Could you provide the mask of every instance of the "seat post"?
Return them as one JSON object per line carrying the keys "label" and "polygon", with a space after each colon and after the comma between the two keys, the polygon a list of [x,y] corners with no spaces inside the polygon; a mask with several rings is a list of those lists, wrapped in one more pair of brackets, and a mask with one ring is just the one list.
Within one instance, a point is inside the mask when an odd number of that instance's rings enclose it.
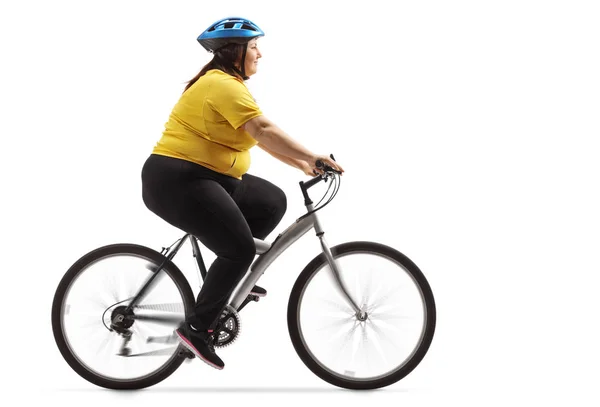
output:
{"label": "seat post", "polygon": [[269,250],[271,247],[271,243],[255,238],[254,237],[254,241],[256,248],[256,254],[262,254]]}

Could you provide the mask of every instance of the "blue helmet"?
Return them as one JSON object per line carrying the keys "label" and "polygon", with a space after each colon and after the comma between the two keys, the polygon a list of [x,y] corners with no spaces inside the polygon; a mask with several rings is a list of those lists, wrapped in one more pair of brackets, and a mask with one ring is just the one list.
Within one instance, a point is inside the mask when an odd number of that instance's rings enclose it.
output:
{"label": "blue helmet", "polygon": [[255,24],[249,20],[239,17],[228,17],[220,20],[214,23],[201,34],[197,39],[200,44],[209,52],[213,52],[225,45],[232,43],[245,44],[254,38],[264,36],[264,32]]}

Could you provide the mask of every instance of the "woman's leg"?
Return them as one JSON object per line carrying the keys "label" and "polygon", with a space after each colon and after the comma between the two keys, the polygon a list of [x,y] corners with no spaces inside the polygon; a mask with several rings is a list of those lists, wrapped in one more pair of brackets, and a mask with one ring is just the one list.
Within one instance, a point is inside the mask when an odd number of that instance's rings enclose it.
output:
{"label": "woman's leg", "polygon": [[258,239],[264,240],[275,228],[279,224],[285,213],[287,208],[287,201],[285,193],[278,187],[270,182],[256,176],[249,174],[244,174],[241,181],[232,196],[247,222],[254,237]]}
{"label": "woman's leg", "polygon": [[230,195],[236,187],[230,183],[231,178],[222,180],[223,185],[217,181],[218,177],[212,179],[204,178],[204,170],[192,163],[166,157],[150,157],[142,173],[144,203],[149,209],[167,222],[180,229],[195,236],[210,250],[216,254],[217,258],[210,267],[201,289],[195,309],[195,315],[190,316],[190,321],[198,330],[206,330],[214,324],[230,295],[253,261],[256,251],[251,231],[242,213]]}

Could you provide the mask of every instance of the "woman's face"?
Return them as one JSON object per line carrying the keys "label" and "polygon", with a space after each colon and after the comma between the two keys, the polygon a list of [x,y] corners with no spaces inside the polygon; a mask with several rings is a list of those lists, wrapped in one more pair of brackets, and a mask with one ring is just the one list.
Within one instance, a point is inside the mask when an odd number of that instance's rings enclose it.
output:
{"label": "woman's face", "polygon": [[262,57],[262,56],[257,46],[257,39],[252,39],[247,45],[246,57],[245,62],[245,74],[249,77],[257,72],[257,67],[258,59]]}

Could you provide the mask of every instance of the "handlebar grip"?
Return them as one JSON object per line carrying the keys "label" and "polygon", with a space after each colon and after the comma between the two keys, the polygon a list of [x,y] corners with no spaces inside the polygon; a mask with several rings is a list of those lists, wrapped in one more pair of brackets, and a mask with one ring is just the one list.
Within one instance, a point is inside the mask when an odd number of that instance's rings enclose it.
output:
{"label": "handlebar grip", "polygon": [[322,169],[327,172],[329,171],[333,171],[334,169],[328,165],[324,164],[325,163],[321,160],[317,160],[316,163],[316,167]]}
{"label": "handlebar grip", "polygon": [[[320,159],[316,160],[315,164],[317,168],[323,169],[328,172],[334,172],[338,173],[340,172],[336,170],[328,165],[324,164],[325,163],[321,160]],[[334,161],[335,161],[333,154],[330,154],[331,159]]]}
{"label": "handlebar grip", "polygon": [[[317,160],[315,164],[316,164],[316,167],[320,168],[324,166],[324,164],[322,160]],[[336,161],[333,155],[334,154],[330,154],[330,158],[334,161]],[[330,166],[329,168],[331,168]]]}

